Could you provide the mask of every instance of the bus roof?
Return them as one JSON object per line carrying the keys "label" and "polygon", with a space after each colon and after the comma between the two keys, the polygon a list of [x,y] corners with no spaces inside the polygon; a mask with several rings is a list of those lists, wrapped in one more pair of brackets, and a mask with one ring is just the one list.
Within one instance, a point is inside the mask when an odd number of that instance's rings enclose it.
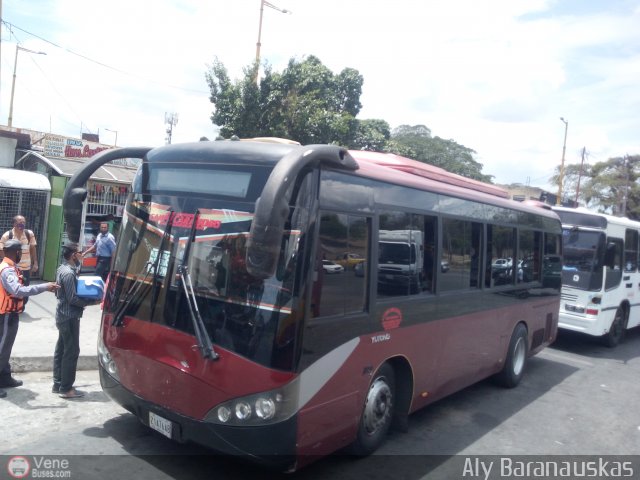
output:
{"label": "bus roof", "polygon": [[[420,189],[524,211],[529,211],[539,215],[557,218],[557,215],[549,210],[511,200],[506,190],[494,185],[467,178],[428,164],[393,154],[367,151],[350,150],[349,153],[359,167],[353,174]],[[248,139],[241,141],[206,141],[168,145],[152,149],[147,155],[146,162],[166,162],[210,163],[214,157],[216,163],[236,163],[240,161],[244,164],[272,166],[292,151],[310,149],[315,146],[309,145],[298,145],[287,142],[267,142],[262,139]]]}
{"label": "bus roof", "polygon": [[618,225],[640,229],[640,222],[624,217],[618,217],[589,210],[583,207],[573,208],[555,206],[551,209],[556,212],[560,217],[563,224],[568,225],[573,225],[584,226],[602,229],[606,228],[608,224]]}
{"label": "bus roof", "polygon": [[33,190],[50,191],[51,187],[48,178],[44,175],[39,173],[8,168],[0,168],[0,187],[9,188]]}
{"label": "bus roof", "polygon": [[497,186],[482,182],[449,172],[441,168],[394,154],[366,151],[350,151],[351,155],[360,163],[361,161],[368,162],[375,164],[440,182],[493,195],[502,198],[510,198],[507,191]]}

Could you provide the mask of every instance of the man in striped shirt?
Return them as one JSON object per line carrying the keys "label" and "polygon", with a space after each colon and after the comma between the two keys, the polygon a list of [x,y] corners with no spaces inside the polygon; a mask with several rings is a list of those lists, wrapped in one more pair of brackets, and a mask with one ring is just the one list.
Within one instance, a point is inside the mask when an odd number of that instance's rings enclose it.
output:
{"label": "man in striped shirt", "polygon": [[76,243],[69,242],[65,244],[62,250],[64,261],[58,268],[56,274],[56,283],[61,286],[57,293],[58,301],[56,309],[56,326],[59,332],[59,336],[55,348],[53,363],[53,393],[58,393],[61,398],[69,399],[83,397],[84,393],[72,387],[75,381],[77,364],[80,351],[79,342],[79,333],[80,319],[86,306],[98,303],[94,300],[84,299],[77,296],[77,280],[79,268],[82,262],[82,255]]}

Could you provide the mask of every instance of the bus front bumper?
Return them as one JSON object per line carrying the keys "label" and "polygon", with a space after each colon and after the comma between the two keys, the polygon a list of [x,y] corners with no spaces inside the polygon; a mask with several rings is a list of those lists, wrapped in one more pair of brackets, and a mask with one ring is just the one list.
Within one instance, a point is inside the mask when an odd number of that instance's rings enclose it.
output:
{"label": "bus front bumper", "polygon": [[296,415],[283,422],[267,426],[257,427],[234,427],[216,424],[188,417],[166,409],[156,404],[149,402],[125,388],[117,381],[100,365],[99,370],[101,384],[104,392],[113,400],[135,415],[144,424],[170,439],[180,443],[192,442],[213,449],[216,453],[244,457],[248,460],[278,470],[286,470],[294,468],[296,459],[295,452],[297,424]]}

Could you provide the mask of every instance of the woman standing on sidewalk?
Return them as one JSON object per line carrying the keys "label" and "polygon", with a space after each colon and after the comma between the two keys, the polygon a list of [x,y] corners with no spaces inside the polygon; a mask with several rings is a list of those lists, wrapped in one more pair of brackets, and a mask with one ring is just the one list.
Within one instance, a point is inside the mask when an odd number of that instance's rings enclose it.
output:
{"label": "woman standing on sidewalk", "polygon": [[77,364],[80,351],[79,342],[79,333],[80,319],[86,306],[96,304],[95,300],[83,299],[77,296],[77,281],[78,271],[82,261],[82,255],[76,243],[67,243],[63,248],[64,263],[58,267],[56,274],[56,283],[61,286],[57,294],[58,300],[56,311],[56,326],[59,332],[59,336],[56,344],[53,361],[53,393],[58,393],[61,398],[69,399],[82,397],[84,393],[77,390],[72,386],[75,381]]}

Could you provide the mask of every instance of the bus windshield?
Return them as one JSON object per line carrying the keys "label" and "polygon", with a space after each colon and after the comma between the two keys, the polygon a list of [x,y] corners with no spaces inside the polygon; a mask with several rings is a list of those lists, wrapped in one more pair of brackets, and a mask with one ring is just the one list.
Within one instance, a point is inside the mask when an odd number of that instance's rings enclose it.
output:
{"label": "bus windshield", "polygon": [[[563,283],[591,290],[598,290],[601,286],[603,277],[602,273],[603,267],[602,256],[604,251],[605,237],[603,232],[581,230],[574,227],[569,229],[563,229]],[[578,277],[579,281],[573,280],[575,273],[579,273]]]}
{"label": "bus windshield", "polygon": [[379,244],[379,264],[403,264],[407,265],[413,260],[409,257],[415,258],[415,248],[412,244],[411,251],[408,244],[381,242]]}
{"label": "bus windshield", "polygon": [[208,335],[213,344],[266,366],[286,370],[293,369],[293,345],[297,330],[295,278],[299,274],[300,238],[309,214],[304,207],[292,207],[289,228],[284,232],[276,274],[266,279],[255,278],[246,270],[246,245],[253,215],[254,203],[193,196],[153,195],[135,195],[127,205],[104,310],[114,314],[116,323],[126,316],[163,325],[194,335],[194,327],[178,270],[184,264],[190,277],[198,308]]}

